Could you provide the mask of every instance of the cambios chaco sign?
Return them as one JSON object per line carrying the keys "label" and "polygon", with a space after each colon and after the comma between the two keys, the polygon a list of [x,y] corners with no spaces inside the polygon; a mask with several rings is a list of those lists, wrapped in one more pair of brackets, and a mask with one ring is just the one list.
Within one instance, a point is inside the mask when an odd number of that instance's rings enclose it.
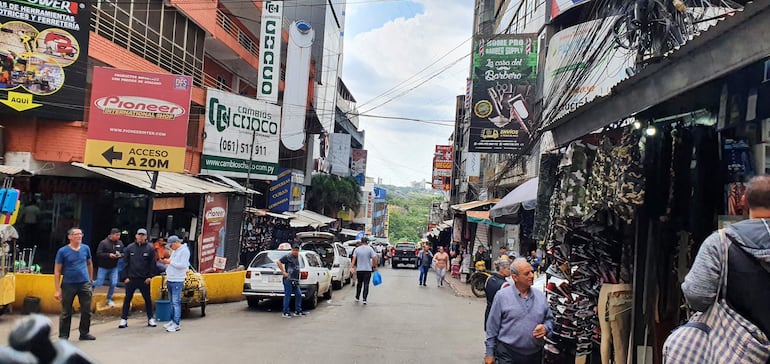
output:
{"label": "cambios chaco sign", "polygon": [[86,164],[105,167],[161,171],[183,172],[192,83],[192,79],[188,76],[123,70],[101,67],[94,67],[92,92],[85,160]]}
{"label": "cambios chaco sign", "polygon": [[282,37],[281,36],[282,29],[283,7],[282,1],[264,1],[261,22],[261,38],[259,58],[258,87],[257,98],[263,100],[273,103],[277,103],[278,99],[280,75]]}

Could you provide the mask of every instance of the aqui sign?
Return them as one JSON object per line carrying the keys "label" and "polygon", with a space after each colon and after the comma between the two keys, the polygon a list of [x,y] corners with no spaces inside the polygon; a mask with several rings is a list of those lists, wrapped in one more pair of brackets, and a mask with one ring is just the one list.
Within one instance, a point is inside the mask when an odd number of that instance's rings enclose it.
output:
{"label": "aqui sign", "polygon": [[94,73],[85,163],[93,166],[156,171],[183,172],[192,83],[192,79],[188,76],[131,71],[100,67],[94,67]]}
{"label": "aqui sign", "polygon": [[225,92],[208,87],[207,92],[205,136],[201,165],[201,174],[217,174],[225,176],[243,178],[249,177],[266,180],[275,180],[278,173],[278,164],[281,108],[273,104]]}

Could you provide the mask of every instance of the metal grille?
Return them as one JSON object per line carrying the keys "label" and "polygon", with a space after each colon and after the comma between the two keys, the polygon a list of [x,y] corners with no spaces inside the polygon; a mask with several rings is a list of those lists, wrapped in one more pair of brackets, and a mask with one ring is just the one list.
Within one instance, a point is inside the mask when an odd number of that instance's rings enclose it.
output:
{"label": "metal grille", "polygon": [[173,8],[164,6],[162,1],[130,0],[95,0],[91,15],[91,30],[150,62],[174,74],[187,75],[192,76],[194,86],[203,86],[203,63],[205,32],[199,27]]}

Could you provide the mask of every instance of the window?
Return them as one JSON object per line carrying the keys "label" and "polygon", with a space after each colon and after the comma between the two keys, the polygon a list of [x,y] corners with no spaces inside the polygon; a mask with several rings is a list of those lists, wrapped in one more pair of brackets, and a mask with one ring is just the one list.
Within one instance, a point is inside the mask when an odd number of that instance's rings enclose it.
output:
{"label": "window", "polygon": [[310,253],[305,255],[308,260],[309,265],[313,267],[321,267],[322,265],[320,259],[316,254]]}
{"label": "window", "polygon": [[216,87],[220,90],[226,90],[227,88],[227,80],[221,75],[217,75],[217,85]]}

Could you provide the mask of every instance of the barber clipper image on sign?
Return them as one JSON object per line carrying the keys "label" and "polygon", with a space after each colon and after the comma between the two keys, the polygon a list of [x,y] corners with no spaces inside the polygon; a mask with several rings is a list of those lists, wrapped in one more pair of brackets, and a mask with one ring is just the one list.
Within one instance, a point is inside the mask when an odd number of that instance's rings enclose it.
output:
{"label": "barber clipper image on sign", "polygon": [[469,145],[469,152],[502,153],[517,153],[522,151],[530,141],[534,119],[531,107],[537,82],[537,34],[510,34],[497,36],[492,39],[475,38],[472,79],[472,106]]}

